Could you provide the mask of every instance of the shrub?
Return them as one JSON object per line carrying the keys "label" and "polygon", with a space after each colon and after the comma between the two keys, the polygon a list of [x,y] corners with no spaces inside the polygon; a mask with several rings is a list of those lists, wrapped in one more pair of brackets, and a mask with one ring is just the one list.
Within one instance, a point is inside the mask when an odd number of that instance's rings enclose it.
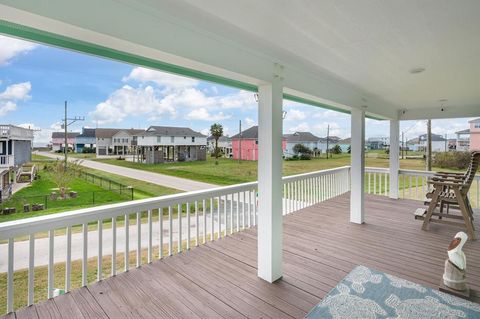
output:
{"label": "shrub", "polygon": [[311,160],[311,156],[312,158],[311,154],[303,153],[305,154],[301,154],[299,158],[301,160]]}
{"label": "shrub", "polygon": [[312,150],[308,147],[303,145],[304,144],[295,144],[293,148],[293,152],[296,154],[312,154]]}
{"label": "shrub", "polygon": [[341,149],[340,145],[336,144],[335,146],[331,148],[330,152],[333,154],[340,154],[342,153],[342,149]]}
{"label": "shrub", "polygon": [[470,162],[470,153],[468,152],[452,151],[454,152],[440,152],[435,154],[433,160],[433,165],[438,167],[445,168],[466,169]]}
{"label": "shrub", "polygon": [[82,149],[82,153],[86,153],[84,154],[90,153],[94,153],[96,152],[96,148],[94,147],[85,147]]}

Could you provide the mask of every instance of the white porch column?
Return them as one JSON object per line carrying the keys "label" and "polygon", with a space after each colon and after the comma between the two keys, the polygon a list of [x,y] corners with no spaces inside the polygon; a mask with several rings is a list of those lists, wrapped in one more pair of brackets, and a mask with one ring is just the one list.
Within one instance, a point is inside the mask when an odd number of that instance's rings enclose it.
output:
{"label": "white porch column", "polygon": [[364,155],[365,151],[365,110],[353,108],[351,112],[351,188],[350,211],[350,222],[361,224],[364,223],[364,185],[365,163]]}
{"label": "white porch column", "polygon": [[258,161],[258,191],[259,195],[258,222],[258,276],[271,283],[282,277],[282,239],[283,235],[282,214],[282,116],[283,88],[282,67],[276,65],[275,70],[271,84],[259,86],[259,119],[258,136],[259,140]]}
{"label": "white porch column", "polygon": [[390,120],[390,142],[389,159],[390,171],[389,169],[390,182],[389,197],[393,199],[398,199],[399,189],[399,171],[400,167],[399,158],[399,120]]}

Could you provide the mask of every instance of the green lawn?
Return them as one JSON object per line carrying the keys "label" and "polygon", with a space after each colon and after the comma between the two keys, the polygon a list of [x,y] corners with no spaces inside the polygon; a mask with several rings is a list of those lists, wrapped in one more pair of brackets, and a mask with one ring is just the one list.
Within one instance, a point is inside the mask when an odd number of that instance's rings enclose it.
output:
{"label": "green lawn", "polygon": [[[82,178],[75,178],[70,185],[70,189],[77,192],[77,198],[71,199],[52,201],[49,195],[56,187],[49,175],[43,168],[45,164],[56,160],[37,155],[33,155],[34,162],[39,168],[39,174],[40,178],[36,180],[29,186],[19,191],[13,195],[11,199],[3,203],[1,207],[16,207],[17,212],[9,215],[0,215],[0,222],[38,216],[106,204],[131,200],[131,190],[122,189],[121,191],[116,187],[110,191],[108,188],[108,183],[102,182],[103,187],[99,184],[100,179],[94,184]],[[176,193],[181,191],[134,179],[124,177],[92,169],[88,169],[89,173],[93,174],[97,177],[102,177],[124,185],[133,187],[133,199],[139,199]],[[28,203],[37,203],[46,205],[47,209],[35,212],[23,213],[23,204]]]}
{"label": "green lawn", "polygon": [[[257,180],[257,161],[243,161],[239,162],[231,159],[219,159],[219,164],[215,166],[215,161],[209,157],[206,161],[185,162],[179,163],[149,164],[135,163],[129,161],[112,159],[96,159],[96,160],[115,165],[145,170],[210,183],[220,185],[229,185]],[[333,168],[341,166],[350,165],[350,154],[340,154],[328,159],[324,158],[316,158],[311,160],[297,161],[283,161],[283,173],[285,176],[326,169]],[[388,167],[389,164],[388,155],[384,153],[373,153],[366,156],[366,165],[373,167]],[[411,169],[424,170],[425,166],[424,161],[420,159],[406,159],[401,161],[401,168],[406,169]]]}

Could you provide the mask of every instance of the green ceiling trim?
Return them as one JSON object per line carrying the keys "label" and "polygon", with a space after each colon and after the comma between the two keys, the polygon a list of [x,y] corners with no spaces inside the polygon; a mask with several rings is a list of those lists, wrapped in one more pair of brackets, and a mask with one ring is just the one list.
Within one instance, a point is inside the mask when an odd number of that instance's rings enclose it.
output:
{"label": "green ceiling trim", "polygon": [[133,54],[124,52],[98,45],[56,34],[17,24],[8,21],[0,20],[0,33],[58,47],[120,61],[135,65],[142,66],[163,71],[220,84],[244,90],[258,92],[257,86],[239,81],[175,65]]}
{"label": "green ceiling trim", "polygon": [[[258,87],[254,85],[239,81],[191,69],[145,57],[113,49],[64,36],[41,30],[25,26],[0,19],[0,33],[40,43],[84,53],[124,62],[134,65],[142,66],[163,71],[224,85],[252,92],[258,92]],[[288,94],[283,94],[283,98],[287,100],[318,107],[343,113],[350,114],[350,111],[326,104]],[[371,116],[366,116],[370,118],[380,120],[382,119]]]}

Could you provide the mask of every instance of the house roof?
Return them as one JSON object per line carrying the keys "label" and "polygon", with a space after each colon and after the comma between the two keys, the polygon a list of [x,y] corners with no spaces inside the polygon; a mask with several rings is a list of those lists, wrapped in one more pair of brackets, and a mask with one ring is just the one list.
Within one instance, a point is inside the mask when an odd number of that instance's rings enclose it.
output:
{"label": "house roof", "polygon": [[[52,132],[52,138],[64,138],[65,134],[65,132]],[[81,133],[75,132],[67,132],[67,138],[74,138],[80,134]]]}
{"label": "house roof", "polygon": [[480,118],[476,118],[478,119],[474,119],[470,121],[468,122],[470,123],[480,123]]}
{"label": "house roof", "polygon": [[95,136],[98,138],[110,138],[117,133],[117,132],[121,130],[117,128],[97,128],[95,131]]}
{"label": "house roof", "polygon": [[[434,141],[446,141],[445,138],[440,135],[434,134],[432,134],[431,140]],[[427,139],[427,134],[423,134],[419,136],[419,140],[422,141],[426,141]]]}
{"label": "house roof", "polygon": [[110,128],[98,128],[96,129],[95,130],[95,137],[100,138],[110,138],[112,137],[116,134],[121,131],[126,132],[131,135],[137,135],[141,134],[145,132],[145,130],[141,129],[136,129]]}
{"label": "house roof", "polygon": [[82,133],[76,136],[77,137],[82,137],[87,138],[89,137],[94,138],[95,136],[95,129],[93,128],[83,128]]}
{"label": "house roof", "polygon": [[146,131],[147,135],[164,136],[178,136],[201,137],[206,137],[202,133],[195,131],[190,128],[186,127],[179,127],[159,126],[150,126]]}
{"label": "house roof", "polygon": [[[257,139],[258,137],[258,126],[253,126],[249,128],[243,131],[242,130],[242,134],[241,138],[244,139]],[[237,135],[232,136],[232,139],[238,139],[240,136],[240,134],[235,134]]]}
{"label": "house roof", "polygon": [[466,129],[464,130],[463,130],[455,132],[457,134],[469,134],[470,133],[470,129]]}
{"label": "house roof", "polygon": [[284,137],[285,138],[287,142],[316,142],[320,140],[320,138],[316,136],[309,132],[296,132],[292,134],[285,134]]}
{"label": "house roof", "polygon": [[[340,138],[335,136],[330,136],[328,139],[329,143],[338,143],[339,140],[340,142]],[[327,137],[322,137],[321,139],[320,137],[320,142],[325,143],[327,142]]]}

